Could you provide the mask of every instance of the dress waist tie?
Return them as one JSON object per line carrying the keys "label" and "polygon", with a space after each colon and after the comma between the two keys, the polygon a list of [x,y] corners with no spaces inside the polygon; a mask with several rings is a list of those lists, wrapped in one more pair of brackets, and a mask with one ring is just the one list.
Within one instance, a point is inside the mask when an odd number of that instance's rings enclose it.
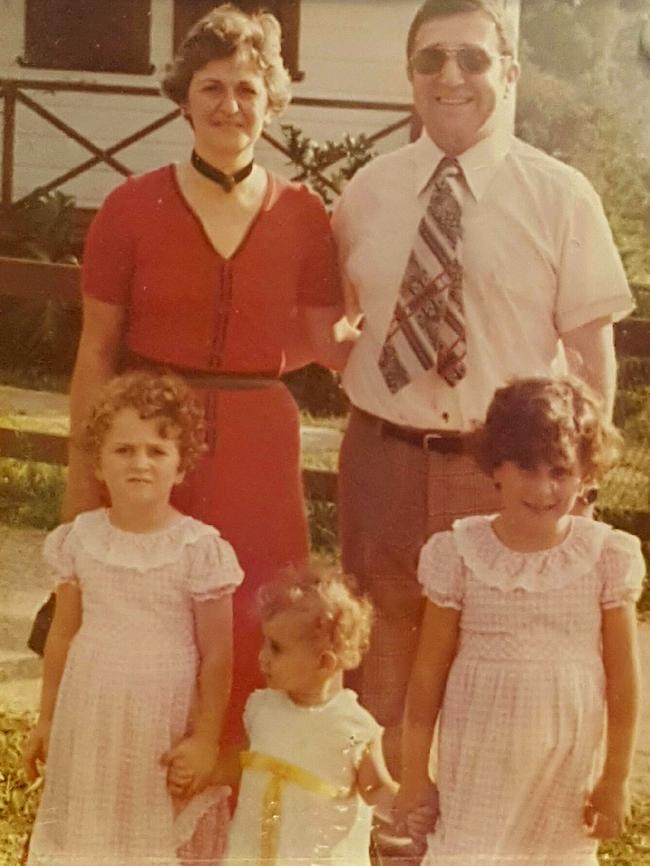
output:
{"label": "dress waist tie", "polygon": [[281,822],[283,789],[286,784],[294,784],[312,793],[331,799],[344,798],[349,796],[351,792],[349,788],[339,788],[298,766],[264,753],[244,751],[240,754],[241,767],[269,773],[270,777],[266,786],[263,799],[261,837],[261,861],[271,866],[276,863]]}

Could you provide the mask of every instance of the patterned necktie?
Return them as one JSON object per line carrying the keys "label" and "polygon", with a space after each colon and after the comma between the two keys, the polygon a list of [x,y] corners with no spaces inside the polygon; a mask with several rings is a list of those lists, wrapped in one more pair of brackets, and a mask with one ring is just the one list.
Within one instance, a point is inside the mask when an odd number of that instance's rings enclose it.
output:
{"label": "patterned necktie", "polygon": [[390,392],[395,393],[424,372],[434,367],[447,384],[453,387],[465,376],[466,339],[462,289],[463,274],[460,258],[461,228],[461,195],[462,169],[455,159],[444,157],[436,170],[432,195],[424,215],[419,224],[415,241],[407,263],[394,312],[379,359],[379,366]]}

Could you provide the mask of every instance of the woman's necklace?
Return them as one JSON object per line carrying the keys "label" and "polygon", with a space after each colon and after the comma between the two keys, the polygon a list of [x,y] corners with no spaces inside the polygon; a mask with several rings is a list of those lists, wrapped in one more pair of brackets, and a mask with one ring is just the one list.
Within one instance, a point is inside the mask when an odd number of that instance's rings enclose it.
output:
{"label": "woman's necklace", "polygon": [[199,173],[221,186],[224,191],[228,193],[232,191],[236,185],[245,179],[251,174],[254,164],[253,160],[241,169],[231,175],[225,173],[203,160],[193,149],[190,160],[192,165]]}

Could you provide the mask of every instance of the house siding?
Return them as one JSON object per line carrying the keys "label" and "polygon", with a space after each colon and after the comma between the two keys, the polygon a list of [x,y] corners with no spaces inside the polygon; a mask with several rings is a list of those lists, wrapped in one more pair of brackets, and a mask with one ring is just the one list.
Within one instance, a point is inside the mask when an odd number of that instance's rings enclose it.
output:
{"label": "house siding", "polygon": [[[300,67],[306,73],[303,81],[293,86],[294,97],[301,97],[408,103],[410,98],[405,72],[404,45],[408,25],[419,4],[418,0],[301,0]],[[101,148],[106,148],[169,112],[174,105],[160,96],[109,95],[93,93],[30,91],[28,95]],[[172,0],[152,0],[151,60],[156,70],[151,76],[57,71],[21,67],[17,60],[23,49],[24,0],[3,0],[3,26],[0,30],[0,76],[8,78],[155,87],[172,47]],[[16,108],[16,135],[14,161],[13,194],[14,201],[87,159],[92,154],[19,103]],[[405,116],[403,112],[313,108],[293,104],[279,122],[293,124],[318,141],[341,138],[344,134],[372,134]],[[114,156],[132,172],[139,173],[187,156],[191,143],[190,131],[184,121],[179,118]],[[121,181],[122,175],[103,163],[62,185],[62,191],[75,196],[79,207],[96,208],[108,192]],[[269,168],[286,176],[292,175],[285,156],[263,141],[258,150],[258,159]],[[377,142],[377,152],[395,148],[408,140],[408,128],[404,128]],[[282,138],[277,120],[267,130],[273,137]]]}

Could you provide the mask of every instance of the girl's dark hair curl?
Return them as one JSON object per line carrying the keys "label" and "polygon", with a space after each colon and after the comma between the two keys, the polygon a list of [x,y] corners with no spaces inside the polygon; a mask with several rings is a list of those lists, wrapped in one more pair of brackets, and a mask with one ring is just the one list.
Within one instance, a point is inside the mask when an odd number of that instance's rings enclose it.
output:
{"label": "girl's dark hair curl", "polygon": [[620,452],[621,442],[620,434],[607,418],[601,402],[589,387],[574,377],[565,376],[554,378],[531,378],[515,380],[496,391],[488,410],[485,423],[466,436],[466,449],[473,455],[484,472],[491,474],[503,462],[512,462],[523,468],[534,468],[541,464],[579,464],[584,481],[596,481],[614,464]]}

